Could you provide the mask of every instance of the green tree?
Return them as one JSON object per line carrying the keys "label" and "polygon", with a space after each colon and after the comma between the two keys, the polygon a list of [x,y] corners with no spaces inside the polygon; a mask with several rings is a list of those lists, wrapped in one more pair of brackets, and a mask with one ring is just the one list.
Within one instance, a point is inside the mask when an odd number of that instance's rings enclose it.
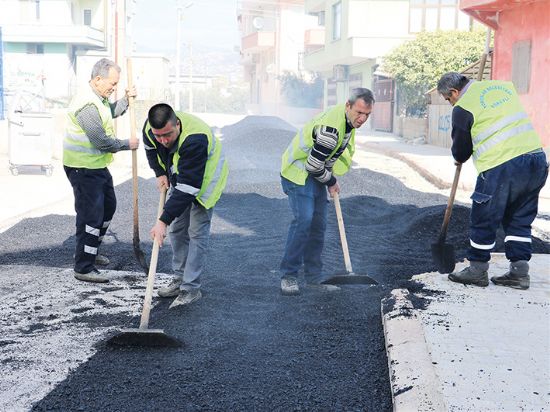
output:
{"label": "green tree", "polygon": [[321,105],[323,97],[323,80],[318,75],[314,75],[310,81],[306,81],[303,77],[294,73],[286,71],[279,78],[281,82],[281,93],[290,107],[291,106],[298,107],[319,108]]}
{"label": "green tree", "polygon": [[400,96],[400,111],[406,115],[421,117],[425,115],[428,99],[426,92],[435,86],[441,75],[450,71],[460,71],[480,58],[484,48],[486,32],[482,30],[477,30],[472,32],[452,31],[425,32],[418,34],[416,38],[399,46],[384,58],[383,69],[396,80]]}

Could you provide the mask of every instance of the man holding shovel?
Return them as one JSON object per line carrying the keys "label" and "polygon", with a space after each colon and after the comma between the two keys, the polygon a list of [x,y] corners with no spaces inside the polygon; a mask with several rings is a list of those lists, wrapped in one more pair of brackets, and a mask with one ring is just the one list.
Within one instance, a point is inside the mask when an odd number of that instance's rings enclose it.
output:
{"label": "man holding shovel", "polygon": [[451,72],[442,76],[438,83],[438,91],[454,107],[452,113],[452,153],[456,162],[463,163],[471,157],[479,174],[474,192],[471,197],[472,201],[470,228],[470,247],[467,255],[470,265],[458,273],[451,273],[448,278],[454,282],[479,286],[487,286],[490,251],[494,248],[497,229],[502,224],[505,234],[505,254],[511,264],[507,273],[490,278],[493,284],[521,289],[528,289],[530,284],[528,261],[531,257],[531,225],[537,214],[539,193],[546,181],[548,173],[548,163],[539,137],[521,103],[513,84],[505,81],[473,81],[458,73]]}
{"label": "man holding shovel", "polygon": [[335,285],[320,285],[322,268],[321,254],[323,249],[327,218],[327,190],[332,195],[341,191],[335,175],[344,175],[351,166],[351,160],[355,150],[354,138],[356,129],[362,126],[367,121],[374,104],[374,98],[370,89],[358,88],[353,90],[347,102],[333,107],[312,119],[297,133],[282,156],[281,179],[283,190],[288,197],[293,219],[290,225],[283,258],[280,266],[281,274],[281,293],[285,295],[296,295],[300,293],[297,281],[298,273],[303,263],[306,282],[309,286],[331,290],[340,289]]}
{"label": "man holding shovel", "polygon": [[213,135],[209,126],[197,117],[183,112],[175,112],[169,105],[161,103],[153,106],[149,111],[143,130],[143,140],[149,165],[155,173],[159,190],[169,189],[168,199],[162,214],[150,232],[152,238],[157,240],[161,246],[168,230],[173,253],[172,267],[176,275],[175,279],[166,287],[159,289],[158,294],[162,297],[176,297],[169,308],[181,305],[187,305],[201,298],[200,279],[204,267],[210,231],[210,225],[214,206],[220,197],[225,186],[228,173],[226,161],[223,154],[221,141]]}
{"label": "man holding shovel", "polygon": [[107,167],[113,160],[112,154],[121,150],[138,149],[139,139],[120,140],[115,137],[113,118],[124,114],[128,107],[128,98],[136,95],[135,88],[126,90],[126,96],[112,104],[108,99],[116,89],[120,76],[120,67],[110,60],[103,58],[93,66],[90,83],[74,97],[70,103],[65,137],[63,147],[63,163],[66,174],[73,188],[75,199],[76,221],[76,239],[74,275],[76,279],[89,282],[109,282],[107,278],[96,269],[95,264],[106,265],[110,262],[106,257],[98,254],[98,249],[116,210],[116,200],[112,177]]}

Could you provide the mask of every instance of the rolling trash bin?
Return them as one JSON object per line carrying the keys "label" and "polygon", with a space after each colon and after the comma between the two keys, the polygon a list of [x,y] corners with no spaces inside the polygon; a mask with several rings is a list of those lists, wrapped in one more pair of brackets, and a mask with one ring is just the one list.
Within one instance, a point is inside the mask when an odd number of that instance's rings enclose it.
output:
{"label": "rolling trash bin", "polygon": [[8,144],[9,166],[11,173],[15,176],[19,174],[21,168],[34,167],[39,167],[44,171],[47,176],[51,176],[53,172],[52,158],[53,154],[53,117],[50,113],[42,112],[13,112],[8,119]]}

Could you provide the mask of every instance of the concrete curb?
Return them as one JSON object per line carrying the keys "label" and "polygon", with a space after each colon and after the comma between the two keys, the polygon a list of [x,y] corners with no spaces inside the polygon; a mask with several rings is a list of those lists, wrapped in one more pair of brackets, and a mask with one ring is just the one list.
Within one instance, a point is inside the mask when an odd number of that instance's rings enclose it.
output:
{"label": "concrete curb", "polygon": [[[443,395],[440,390],[441,386],[439,378],[433,365],[431,356],[428,350],[421,320],[417,318],[408,296],[409,292],[405,289],[394,289],[389,297],[382,299],[381,308],[387,355],[394,412],[421,411],[440,411],[447,410]],[[414,385],[409,384],[414,381]]]}

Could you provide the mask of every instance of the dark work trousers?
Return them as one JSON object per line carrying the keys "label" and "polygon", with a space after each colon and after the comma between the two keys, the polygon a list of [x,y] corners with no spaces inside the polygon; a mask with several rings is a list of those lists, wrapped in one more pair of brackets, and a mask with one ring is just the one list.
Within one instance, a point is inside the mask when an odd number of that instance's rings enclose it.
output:
{"label": "dark work trousers", "polygon": [[472,201],[470,228],[470,246],[467,256],[470,261],[488,262],[490,258],[490,252],[495,245],[496,233],[501,223],[505,234],[505,252],[507,259],[513,262],[520,260],[531,260],[531,225],[537,215],[539,193],[546,181],[548,173],[548,165],[545,154],[541,149],[514,158],[496,167],[483,172],[478,176],[475,190],[471,197]]}
{"label": "dark work trousers", "polygon": [[64,166],[64,169],[73,189],[75,199],[76,225],[75,271],[79,273],[89,273],[94,267],[95,259],[98,253],[98,249],[111,221],[116,209],[116,199],[112,177],[107,168],[99,169],[73,168]]}

